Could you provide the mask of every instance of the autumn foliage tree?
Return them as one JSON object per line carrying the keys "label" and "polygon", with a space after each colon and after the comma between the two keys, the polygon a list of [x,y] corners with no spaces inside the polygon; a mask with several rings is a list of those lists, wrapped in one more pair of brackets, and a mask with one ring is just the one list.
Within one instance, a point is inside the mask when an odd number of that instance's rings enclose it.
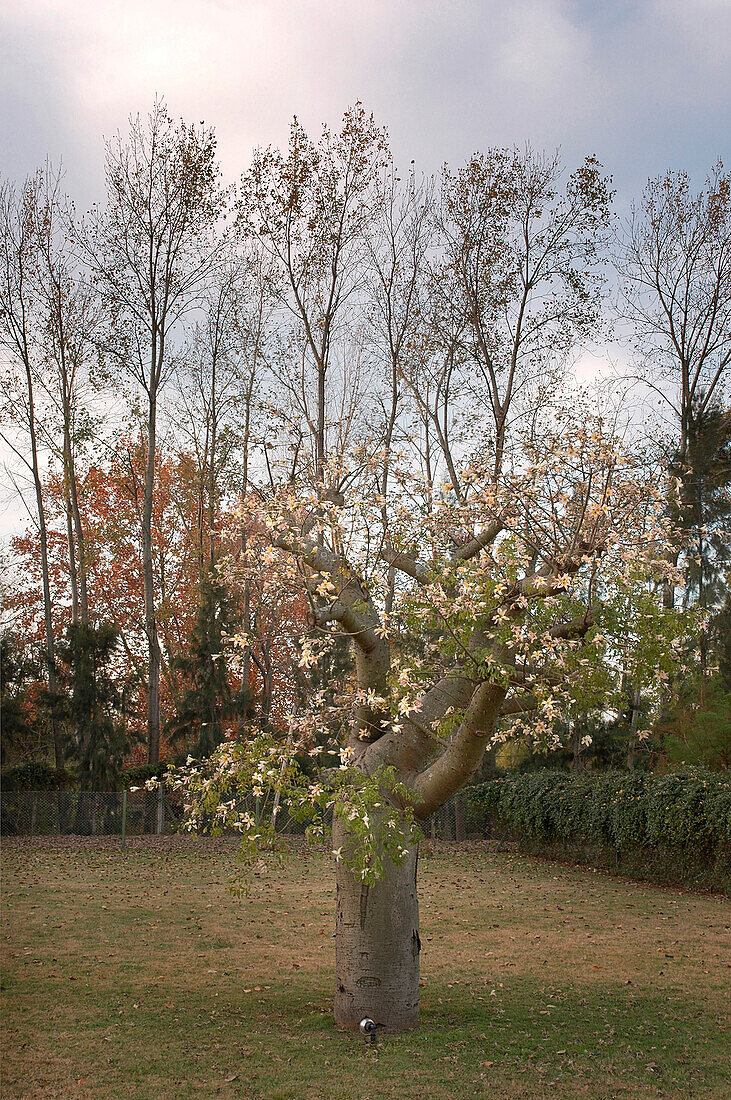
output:
{"label": "autumn foliage tree", "polygon": [[[156,589],[160,594],[158,614],[162,670],[161,705],[164,757],[210,750],[225,735],[233,735],[251,718],[264,725],[274,718],[284,728],[291,697],[288,689],[297,660],[297,639],[305,622],[303,599],[282,592],[271,567],[262,562],[261,531],[257,534],[257,518],[244,509],[222,516],[219,502],[215,517],[216,558],[222,558],[222,572],[200,570],[200,542],[198,476],[189,454],[157,455],[157,488],[152,519],[153,558]],[[132,746],[132,759],[139,761],[138,743],[145,737],[147,700],[145,687],[144,576],[139,538],[146,450],[140,438],[121,436],[107,465],[92,465],[79,476],[79,498],[84,517],[89,595],[95,631],[105,623],[116,632],[115,677],[119,690],[119,725]],[[44,626],[38,533],[34,532],[13,539],[14,580],[6,592],[5,614],[30,643],[42,639]],[[49,577],[54,637],[63,639],[74,621],[70,601],[63,476],[51,475],[43,486],[48,521]],[[231,563],[239,560],[241,524],[248,525],[252,578],[245,593],[239,576],[230,576]],[[212,711],[214,738],[200,735]],[[68,692],[73,709],[73,683]]]}

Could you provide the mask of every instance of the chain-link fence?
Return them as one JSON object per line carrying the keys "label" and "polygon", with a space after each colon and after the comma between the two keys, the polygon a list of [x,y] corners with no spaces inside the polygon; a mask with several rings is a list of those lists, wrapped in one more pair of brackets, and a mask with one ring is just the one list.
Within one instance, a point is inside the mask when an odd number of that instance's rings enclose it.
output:
{"label": "chain-link fence", "polygon": [[[5,791],[0,794],[1,831],[4,836],[75,835],[88,836],[106,836],[163,835],[179,831],[183,817],[183,807],[180,793],[162,786],[152,792],[144,789],[116,792],[67,790],[63,791]],[[458,795],[435,812],[422,826],[428,838],[449,841],[460,841],[475,835],[467,812],[464,796]],[[277,818],[277,831],[285,835],[302,835],[306,825],[289,816],[285,806]],[[256,816],[258,811],[255,799],[243,799],[239,808]]]}
{"label": "chain-link fence", "polygon": [[182,809],[179,800],[175,800],[161,787],[159,791],[136,791],[108,792],[71,790],[57,791],[5,791],[0,795],[1,825],[3,835],[67,835],[72,834],[88,836],[158,834],[176,832],[182,816]]}

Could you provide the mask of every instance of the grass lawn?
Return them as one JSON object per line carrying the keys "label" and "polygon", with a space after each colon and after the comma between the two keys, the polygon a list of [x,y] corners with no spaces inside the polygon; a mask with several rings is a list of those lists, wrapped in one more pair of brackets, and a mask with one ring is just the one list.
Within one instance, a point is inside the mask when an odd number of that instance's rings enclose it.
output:
{"label": "grass lawn", "polygon": [[226,888],[235,853],[228,841],[139,838],[123,854],[113,839],[79,846],[29,840],[6,842],[3,849],[2,1098],[92,1098],[138,1100],[220,1097],[275,1100],[488,1097],[512,1098],[731,1097],[727,996],[731,980],[730,903],[722,899],[624,882],[587,871],[482,848],[424,847],[420,863],[423,989],[420,1029],[369,1048],[359,1037],[337,1033],[331,1019],[334,889],[327,855],[299,850],[283,870],[260,874],[248,898],[234,898]]}

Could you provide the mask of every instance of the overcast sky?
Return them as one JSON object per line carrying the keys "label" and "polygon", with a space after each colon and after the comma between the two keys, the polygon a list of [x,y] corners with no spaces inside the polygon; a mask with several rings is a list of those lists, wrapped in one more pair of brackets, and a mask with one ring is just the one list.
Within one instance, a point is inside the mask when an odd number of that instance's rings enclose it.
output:
{"label": "overcast sky", "polygon": [[686,168],[700,181],[713,161],[728,151],[731,128],[731,0],[314,0],[0,0],[0,165],[4,175],[19,179],[49,158],[66,169],[67,187],[82,207],[102,196],[103,137],[125,128],[129,114],[147,111],[156,95],[165,96],[172,114],[215,126],[225,175],[232,182],[247,165],[252,146],[285,143],[290,119],[295,112],[309,129],[338,121],[345,107],[359,98],[389,128],[397,159],[430,172],[447,160],[455,166],[477,148],[529,142],[540,149],[561,146],[568,163],[594,152],[614,177],[622,207],[648,178],[670,167]]}
{"label": "overcast sky", "polygon": [[[164,97],[173,115],[215,126],[225,180],[232,183],[247,166],[253,146],[286,143],[289,122],[295,112],[308,129],[337,124],[346,106],[360,99],[389,129],[397,162],[431,173],[446,161],[455,167],[477,149],[530,142],[538,149],[561,147],[569,167],[594,152],[614,178],[619,212],[625,211],[649,178],[671,168],[687,169],[699,185],[718,156],[731,163],[731,0],[80,0],[0,0],[0,173],[19,182],[47,160],[64,167],[66,188],[82,210],[103,197],[104,138],[125,130],[130,114],[147,113],[156,96]],[[0,493],[0,529],[13,529],[19,520],[17,498]],[[581,360],[585,376],[595,371],[596,356]]]}

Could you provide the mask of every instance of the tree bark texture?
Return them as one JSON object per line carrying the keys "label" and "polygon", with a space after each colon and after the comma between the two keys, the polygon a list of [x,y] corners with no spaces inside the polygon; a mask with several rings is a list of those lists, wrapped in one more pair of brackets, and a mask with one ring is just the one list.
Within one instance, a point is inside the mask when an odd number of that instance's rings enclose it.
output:
{"label": "tree bark texture", "polygon": [[63,767],[63,750],[56,716],[57,698],[55,644],[52,619],[51,604],[47,530],[38,455],[32,374],[27,358],[25,364],[28,391],[28,422],[31,445],[33,482],[35,491],[39,529],[42,579],[48,684],[50,699],[50,725],[54,748],[54,759],[57,770]]}
{"label": "tree bark texture", "polygon": [[[357,1028],[363,1017],[370,1017],[376,1024],[378,1034],[393,1033],[416,1026],[418,1018],[420,940],[418,926],[418,903],[416,883],[418,848],[413,845],[405,862],[389,864],[383,877],[373,886],[364,885],[340,862],[337,869],[336,952],[336,985],[334,1011],[336,1025],[344,1029]],[[332,828],[335,848],[348,844],[345,823],[336,820]]]}
{"label": "tree bark texture", "polygon": [[154,592],[154,572],[152,538],[152,520],[155,480],[155,459],[156,431],[155,412],[151,399],[149,414],[142,525],[142,550],[145,612],[145,628],[148,644],[148,684],[147,703],[148,763],[157,763],[159,759],[160,715],[159,680],[160,676],[160,652],[157,631]]}

